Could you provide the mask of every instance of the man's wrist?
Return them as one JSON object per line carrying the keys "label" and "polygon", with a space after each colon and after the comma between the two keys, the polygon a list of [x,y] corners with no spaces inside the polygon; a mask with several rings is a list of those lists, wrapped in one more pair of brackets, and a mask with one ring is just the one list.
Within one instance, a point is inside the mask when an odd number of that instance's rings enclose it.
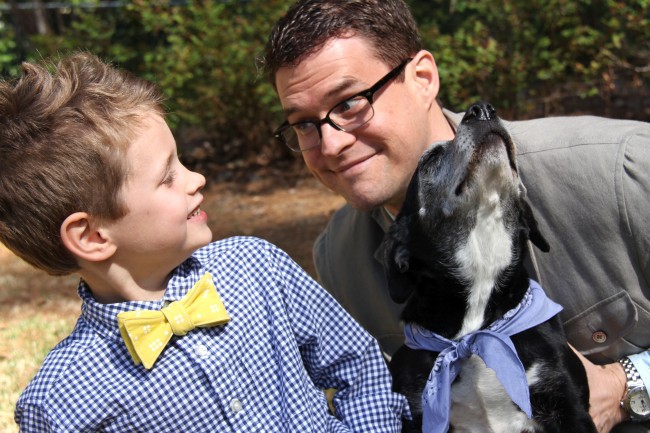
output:
{"label": "man's wrist", "polygon": [[627,357],[622,357],[619,362],[625,372],[626,382],[625,393],[621,401],[621,406],[632,421],[639,422],[650,420],[650,398],[645,384],[634,363]]}
{"label": "man's wrist", "polygon": [[608,432],[616,425],[627,419],[627,414],[624,409],[620,407],[620,402],[625,393],[626,379],[624,369],[618,362],[602,365],[598,365],[594,364],[587,359],[579,352],[574,350],[576,354],[583,364],[586,372],[589,386],[590,402],[589,412],[599,432]]}

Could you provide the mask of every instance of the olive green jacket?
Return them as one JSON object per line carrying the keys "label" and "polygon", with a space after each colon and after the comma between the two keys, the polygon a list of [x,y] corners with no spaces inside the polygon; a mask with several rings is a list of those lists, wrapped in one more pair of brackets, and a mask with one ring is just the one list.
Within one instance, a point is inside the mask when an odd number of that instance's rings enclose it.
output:
{"label": "olive green jacket", "polygon": [[[650,348],[650,123],[582,116],[549,118],[506,123],[516,143],[520,173],[541,231],[552,248],[548,254],[531,248],[532,261],[527,265],[531,273],[553,299],[563,305],[562,317],[570,343],[596,363],[606,363]],[[314,245],[314,258],[320,282],[379,342],[389,356],[403,343],[403,335],[399,317],[402,306],[394,303],[389,295],[381,264],[375,257],[375,253],[391,220],[383,208],[368,212],[356,211],[346,205],[333,216]],[[451,124],[456,126],[463,115],[444,111]]]}

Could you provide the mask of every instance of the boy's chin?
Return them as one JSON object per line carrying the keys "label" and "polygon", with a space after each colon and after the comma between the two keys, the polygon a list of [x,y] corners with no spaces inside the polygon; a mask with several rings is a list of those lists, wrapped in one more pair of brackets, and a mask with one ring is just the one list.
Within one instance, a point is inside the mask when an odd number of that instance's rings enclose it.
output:
{"label": "boy's chin", "polygon": [[197,237],[195,241],[188,245],[190,250],[188,253],[188,258],[198,250],[208,245],[212,242],[212,233],[209,229],[204,235],[199,238]]}
{"label": "boy's chin", "polygon": [[193,252],[208,245],[212,242],[212,234],[210,231],[210,236],[197,243],[197,246]]}

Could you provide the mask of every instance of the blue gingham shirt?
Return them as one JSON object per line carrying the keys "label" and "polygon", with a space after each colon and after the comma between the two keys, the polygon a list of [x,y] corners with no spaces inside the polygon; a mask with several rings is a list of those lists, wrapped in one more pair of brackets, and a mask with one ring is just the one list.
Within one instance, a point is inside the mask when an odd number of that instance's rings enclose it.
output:
{"label": "blue gingham shirt", "polygon": [[[239,237],[212,243],[201,249],[175,270],[162,300],[101,304],[95,301],[88,287],[82,282],[79,287],[82,303],[82,313],[72,333],[48,354],[41,369],[18,400],[14,418],[23,432],[301,432],[399,432],[401,415],[406,405],[404,398],[391,392],[390,377],[377,344],[330,296],[281,250],[260,239]],[[231,319],[227,325],[195,329],[182,338],[174,336],[151,370],[134,364],[119,333],[116,316],[119,312],[140,309],[159,310],[163,303],[181,299],[205,272],[210,272]],[[338,388],[334,401],[336,416],[331,416],[322,389]]]}

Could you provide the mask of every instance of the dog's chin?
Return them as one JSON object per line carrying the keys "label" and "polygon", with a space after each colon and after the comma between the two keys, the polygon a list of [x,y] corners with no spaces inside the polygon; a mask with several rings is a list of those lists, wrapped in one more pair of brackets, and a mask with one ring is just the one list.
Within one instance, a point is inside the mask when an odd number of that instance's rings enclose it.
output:
{"label": "dog's chin", "polygon": [[465,170],[461,172],[460,180],[450,185],[450,189],[447,194],[447,199],[442,212],[448,216],[455,212],[459,208],[475,205],[486,201],[495,202],[505,195],[511,196],[519,194],[519,177],[516,165],[513,161],[507,144],[498,136],[492,135],[495,139],[481,146],[477,146]]}
{"label": "dog's chin", "polygon": [[[518,183],[518,171],[515,158],[515,151],[513,142],[509,138],[505,138],[497,133],[488,133],[482,142],[474,146],[472,154],[460,180],[457,185],[454,192],[458,196],[463,195],[466,191],[471,189],[483,180],[480,174],[493,169],[500,169],[509,166],[512,182]],[[508,180],[504,169],[503,171],[504,181]]]}

